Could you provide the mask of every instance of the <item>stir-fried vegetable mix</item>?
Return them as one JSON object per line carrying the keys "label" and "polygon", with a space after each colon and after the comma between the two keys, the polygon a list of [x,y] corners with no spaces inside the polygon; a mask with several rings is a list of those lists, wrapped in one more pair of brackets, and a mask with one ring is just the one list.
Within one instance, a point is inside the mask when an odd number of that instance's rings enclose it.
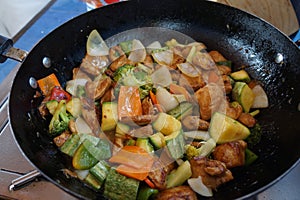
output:
{"label": "stir-fried vegetable mix", "polygon": [[97,31],[92,31],[87,43],[87,53],[79,67],[73,68],[73,79],[66,82],[66,88],[62,88],[54,73],[37,81],[45,98],[39,108],[41,115],[50,117],[49,128],[49,135],[60,150],[72,158],[69,169],[63,170],[69,174],[82,180],[87,186],[102,192],[110,199],[165,199],[185,197],[189,199],[197,199],[196,193],[203,196],[212,196],[219,186],[233,179],[232,168],[251,165],[258,157],[253,151],[260,139],[261,129],[255,117],[260,109],[268,106],[268,99],[260,84],[250,77],[245,69],[232,72],[231,63],[218,51],[208,51],[204,43],[179,44],[174,38],[162,45],[156,40],[146,48],[140,40],[125,41],[115,46],[108,48]]}

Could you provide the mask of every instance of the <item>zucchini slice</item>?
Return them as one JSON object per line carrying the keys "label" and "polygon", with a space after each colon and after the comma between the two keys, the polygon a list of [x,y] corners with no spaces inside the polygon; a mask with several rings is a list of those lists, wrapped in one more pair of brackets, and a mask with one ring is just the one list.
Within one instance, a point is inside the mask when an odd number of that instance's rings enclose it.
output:
{"label": "zucchini slice", "polygon": [[209,132],[211,136],[215,141],[218,144],[224,143],[247,138],[250,134],[250,130],[245,126],[239,122],[221,113],[218,112],[214,113],[211,119],[210,127],[209,128]]}
{"label": "zucchini slice", "polygon": [[244,112],[248,113],[253,104],[254,100],[255,97],[253,92],[247,84],[243,82],[236,82],[232,91],[232,95],[233,99],[237,101],[242,107],[244,111]]}

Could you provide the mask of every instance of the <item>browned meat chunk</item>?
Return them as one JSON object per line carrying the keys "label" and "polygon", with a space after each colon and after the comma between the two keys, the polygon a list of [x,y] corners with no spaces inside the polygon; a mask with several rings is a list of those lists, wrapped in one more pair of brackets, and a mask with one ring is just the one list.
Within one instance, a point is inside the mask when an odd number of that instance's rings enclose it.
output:
{"label": "browned meat chunk", "polygon": [[181,74],[179,81],[179,85],[184,87],[187,88],[191,88],[195,91],[199,89],[200,88],[205,86],[205,82],[202,77],[201,75],[197,77],[190,77],[184,74]]}
{"label": "browned meat chunk", "polygon": [[128,124],[132,126],[143,126],[149,124],[154,121],[157,117],[156,115],[141,115],[139,116],[127,117],[123,117],[120,119],[120,123],[121,122]]}
{"label": "browned meat chunk", "polygon": [[225,164],[223,162],[215,160],[212,160],[205,157],[199,157],[191,160],[190,160],[192,172],[192,177],[194,178],[198,178],[196,177],[201,176],[203,182],[206,186],[210,188],[215,189],[222,184],[227,182],[233,179],[233,177],[231,171],[227,169]]}
{"label": "browned meat chunk", "polygon": [[150,98],[148,97],[147,97],[143,99],[142,102],[142,107],[143,115],[151,115],[155,114],[155,112],[153,104]]}
{"label": "browned meat chunk", "polygon": [[224,163],[225,163],[226,167],[231,168],[239,166],[243,166],[245,162],[245,150],[247,146],[247,143],[242,140],[237,140],[239,141],[235,141],[227,143],[222,144],[217,146],[213,152],[213,155],[214,159],[218,160]]}
{"label": "browned meat chunk", "polygon": [[214,50],[212,51],[210,51],[209,54],[215,62],[219,62],[226,61],[228,60],[219,52]]}
{"label": "browned meat chunk", "polygon": [[184,186],[179,186],[161,191],[156,197],[155,199],[158,200],[197,200],[197,196],[195,192],[188,186],[186,186],[182,185]]}
{"label": "browned meat chunk", "polygon": [[[229,61],[219,52],[217,51],[210,51],[209,53],[212,58],[216,63],[219,62]],[[217,65],[217,67],[221,75],[229,75],[231,72],[231,68],[227,66],[223,65]]]}
{"label": "browned meat chunk", "polygon": [[141,138],[139,137],[148,137],[152,135],[153,134],[153,130],[151,125],[146,125],[148,126],[144,126],[131,130],[129,133],[130,136]]}
{"label": "browned meat chunk", "polygon": [[85,86],[86,92],[88,97],[92,99],[99,100],[105,93],[110,87],[112,83],[112,79],[111,81],[110,77],[106,77],[106,78],[100,80],[96,80],[92,82],[88,81]]}
{"label": "browned meat chunk", "polygon": [[243,110],[242,106],[237,102],[230,103],[228,100],[226,103],[226,112],[225,114],[230,117],[234,119],[240,118],[238,117],[242,114]]}
{"label": "browned meat chunk", "polygon": [[183,126],[188,130],[208,130],[209,126],[209,122],[206,121],[199,118],[201,117],[198,116],[189,116],[185,117],[182,121]]}
{"label": "browned meat chunk", "polygon": [[100,132],[101,131],[99,121],[98,119],[100,119],[100,113],[99,108],[98,108],[94,105],[94,101],[90,99],[86,98],[82,98],[81,102],[82,104],[82,114],[83,118],[92,130],[95,135],[97,136]]}
{"label": "browned meat chunk", "polygon": [[114,101],[115,99],[114,90],[111,86],[104,94],[102,97],[100,103],[101,101],[101,106],[103,102],[107,102]]}
{"label": "browned meat chunk", "polygon": [[61,135],[55,137],[53,140],[53,141],[57,147],[61,147],[70,136],[71,134],[67,131],[64,132],[60,134]]}
{"label": "browned meat chunk", "polygon": [[110,70],[115,71],[120,67],[126,64],[128,64],[131,62],[127,59],[126,55],[122,55],[116,59],[111,63],[109,68]]}
{"label": "browned meat chunk", "polygon": [[166,181],[167,175],[172,171],[170,170],[174,169],[174,163],[169,164],[167,165],[163,163],[162,163],[160,159],[156,159],[153,164],[152,167],[151,171],[150,171],[148,176],[149,178],[156,187],[157,188],[161,190],[164,189],[166,189]]}
{"label": "browned meat chunk", "polygon": [[107,57],[105,56],[92,56],[86,55],[85,58],[84,57],[80,66],[80,69],[87,73],[88,74],[92,76],[97,76],[101,74],[105,69],[109,63],[109,61]]}
{"label": "browned meat chunk", "polygon": [[248,127],[254,127],[255,123],[256,125],[256,120],[253,116],[248,113],[241,113],[241,114],[238,119],[239,122],[240,120],[240,122]]}
{"label": "browned meat chunk", "polygon": [[177,69],[177,64],[183,63],[185,60],[182,56],[179,55],[174,53],[173,57],[173,61],[171,65],[169,66],[173,69]]}
{"label": "browned meat chunk", "polygon": [[223,91],[220,86],[217,85],[217,84],[211,83],[205,86],[206,87],[201,88],[195,92],[195,96],[198,102],[200,109],[200,115],[201,119],[205,120],[209,120],[210,119],[213,112],[220,111],[222,112],[222,104],[224,103],[224,99],[226,99],[226,98]]}
{"label": "browned meat chunk", "polygon": [[225,93],[227,94],[231,93],[232,89],[231,81],[230,80],[229,76],[225,75],[222,75],[222,77],[224,85]]}

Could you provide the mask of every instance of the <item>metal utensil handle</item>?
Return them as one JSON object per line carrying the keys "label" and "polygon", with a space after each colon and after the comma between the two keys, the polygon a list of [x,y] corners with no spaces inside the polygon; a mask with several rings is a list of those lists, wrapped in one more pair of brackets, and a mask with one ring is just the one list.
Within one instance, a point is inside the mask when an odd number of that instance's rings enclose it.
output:
{"label": "metal utensil handle", "polygon": [[10,192],[11,191],[16,190],[20,188],[31,181],[35,179],[42,174],[39,171],[35,170],[33,170],[28,173],[13,180],[12,181],[8,188]]}
{"label": "metal utensil handle", "polygon": [[7,58],[10,58],[19,62],[21,62],[25,59],[28,54],[29,53],[25,51],[20,49],[16,48],[13,47],[13,42],[12,40],[1,35],[0,36],[0,63],[1,63],[5,62]]}

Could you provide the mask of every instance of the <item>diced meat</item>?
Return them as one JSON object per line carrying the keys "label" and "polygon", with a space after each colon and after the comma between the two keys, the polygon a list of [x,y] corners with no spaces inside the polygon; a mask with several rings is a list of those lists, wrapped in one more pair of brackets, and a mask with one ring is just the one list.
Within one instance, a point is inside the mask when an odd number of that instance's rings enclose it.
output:
{"label": "diced meat", "polygon": [[102,102],[107,102],[114,101],[115,99],[114,91],[113,87],[110,87],[104,94],[102,97],[100,103],[101,101],[101,105],[104,103]]}
{"label": "diced meat", "polygon": [[53,141],[57,147],[61,147],[70,136],[71,134],[67,131],[64,132],[60,134],[61,135],[55,137],[53,140]]}
{"label": "diced meat", "polygon": [[201,176],[203,182],[206,186],[210,188],[215,189],[222,184],[227,182],[233,179],[233,177],[231,171],[227,169],[225,164],[223,162],[216,160],[212,160],[205,157],[197,157],[195,158],[190,160],[191,167],[192,171],[192,177],[195,178]]}
{"label": "diced meat", "polygon": [[235,102],[232,104],[228,101],[226,101],[226,112],[225,114],[230,117],[234,119],[240,118],[238,117],[242,114],[243,110],[242,106],[239,103]]}
{"label": "diced meat", "polygon": [[115,71],[120,67],[126,64],[130,64],[130,59],[129,61],[125,54],[123,55],[122,55],[116,59],[110,64],[109,68],[110,70]]}
{"label": "diced meat", "polygon": [[225,97],[224,93],[220,86],[217,85],[217,84],[211,83],[205,86],[206,87],[201,88],[195,92],[195,96],[198,102],[200,109],[200,115],[201,119],[205,120],[209,120],[211,117],[212,113],[218,111],[222,110]]}
{"label": "diced meat", "polygon": [[256,125],[256,120],[253,116],[248,113],[240,113],[242,114],[238,117],[238,121],[240,121],[240,122],[248,127],[254,127],[255,123]]}
{"label": "diced meat", "polygon": [[229,76],[225,75],[222,75],[222,78],[223,80],[225,93],[227,94],[231,93],[232,89],[231,81],[230,80]]}
{"label": "diced meat", "polygon": [[87,95],[89,97],[92,99],[99,100],[105,93],[110,87],[112,83],[112,79],[111,81],[110,77],[107,77],[100,80],[96,80],[92,82],[88,81],[85,86]]}
{"label": "diced meat", "polygon": [[171,65],[169,66],[173,69],[177,69],[177,64],[183,63],[185,60],[182,56],[179,55],[174,53],[173,57],[173,61]]}
{"label": "diced meat", "polygon": [[219,71],[220,74],[223,75],[229,75],[231,72],[231,68],[227,66],[223,65],[217,65],[217,67]]}
{"label": "diced meat", "polygon": [[150,98],[148,97],[147,97],[143,99],[142,102],[142,107],[143,115],[151,115],[155,114],[155,112],[153,104]]}
{"label": "diced meat", "polygon": [[93,134],[97,135],[99,134],[101,130],[99,122],[100,116],[100,112],[99,108],[98,108],[94,105],[94,101],[90,99],[86,98],[82,98],[81,102],[82,104],[82,114],[83,118],[92,130],[93,132]]}
{"label": "diced meat", "polygon": [[157,115],[141,115],[139,116],[127,117],[123,117],[120,119],[120,123],[121,122],[128,124],[132,126],[143,126],[149,124],[154,121],[157,117]]}
{"label": "diced meat", "polygon": [[144,126],[131,130],[129,133],[130,136],[141,138],[142,137],[148,137],[152,135],[153,134],[153,130],[151,125],[146,125],[148,126]]}
{"label": "diced meat", "polygon": [[109,63],[109,61],[107,57],[105,56],[92,56],[86,55],[85,58],[84,57],[80,66],[80,70],[81,69],[88,74],[95,77],[96,76],[100,75],[102,73]]}
{"label": "diced meat", "polygon": [[209,54],[215,62],[219,62],[226,61],[228,60],[219,52],[214,50],[212,51],[210,51]]}
{"label": "diced meat", "polygon": [[190,77],[184,74],[181,74],[179,81],[179,85],[184,87],[187,88],[191,88],[195,91],[205,86],[205,82],[202,77],[201,75],[197,77]]}
{"label": "diced meat", "polygon": [[243,166],[245,162],[245,150],[247,146],[247,143],[242,140],[237,140],[239,141],[235,141],[222,144],[217,146],[213,152],[213,155],[214,159],[218,160],[224,163],[226,163],[225,164],[227,168],[231,168],[239,166]]}
{"label": "diced meat", "polygon": [[160,190],[166,189],[166,180],[167,176],[170,172],[171,171],[170,168],[160,161],[160,159],[156,159],[153,164],[152,167],[151,171],[150,171],[148,176],[149,178],[155,186],[157,188]]}
{"label": "diced meat", "polygon": [[197,200],[197,196],[195,192],[188,186],[184,185],[180,186],[178,186],[173,188],[167,189],[160,192],[158,194],[155,199],[158,200]]}
{"label": "diced meat", "polygon": [[198,116],[189,116],[185,117],[182,121],[183,126],[188,130],[206,130],[204,131],[208,130],[209,126],[209,122],[206,121],[199,118],[201,117]]}

